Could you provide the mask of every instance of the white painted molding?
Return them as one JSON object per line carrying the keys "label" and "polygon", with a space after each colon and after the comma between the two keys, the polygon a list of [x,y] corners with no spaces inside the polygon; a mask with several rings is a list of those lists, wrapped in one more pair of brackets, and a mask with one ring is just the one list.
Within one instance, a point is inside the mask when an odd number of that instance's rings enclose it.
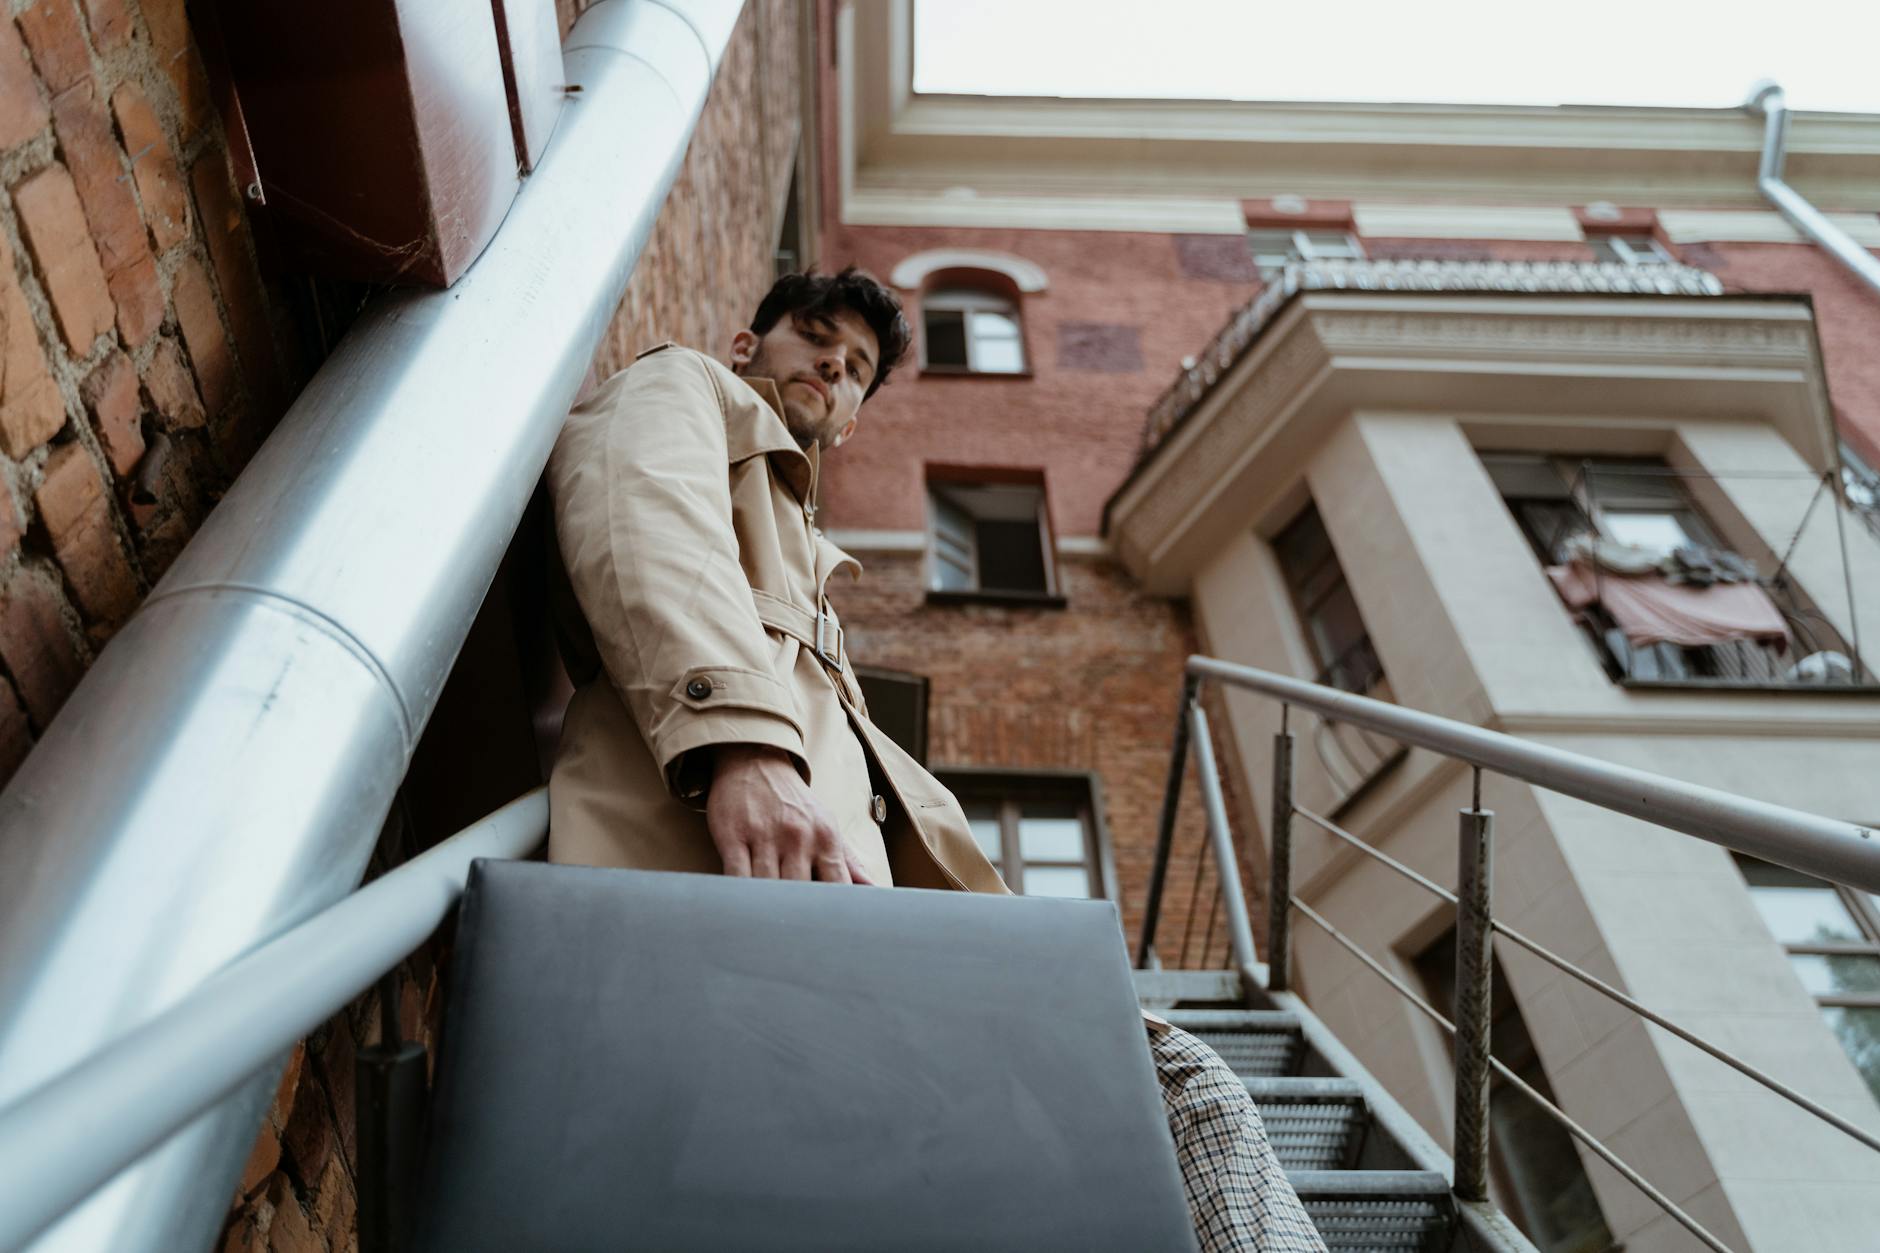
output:
{"label": "white painted molding", "polygon": [[1237,200],[1226,196],[1183,198],[1122,195],[948,195],[931,190],[857,186],[846,201],[843,220],[852,225],[1111,231],[1239,235],[1247,228]]}
{"label": "white painted molding", "polygon": [[[1659,226],[1672,243],[1745,242],[1805,243],[1806,239],[1776,212],[1764,210],[1725,211],[1681,211],[1666,210],[1658,213]],[[1872,213],[1833,213],[1826,216],[1846,231],[1857,243],[1870,248],[1880,247],[1880,215]]]}
{"label": "white painted molding", "polygon": [[1484,240],[1579,241],[1585,236],[1572,211],[1564,207],[1555,208],[1470,205],[1360,203],[1354,206],[1353,215],[1359,234],[1366,237]]}
{"label": "white painted molding", "polygon": [[892,285],[910,291],[920,288],[929,275],[942,270],[965,269],[990,271],[1003,275],[1012,281],[1020,292],[1029,294],[1044,291],[1048,285],[1044,269],[1029,261],[1006,253],[968,249],[937,249],[914,254],[897,263],[890,277]]}

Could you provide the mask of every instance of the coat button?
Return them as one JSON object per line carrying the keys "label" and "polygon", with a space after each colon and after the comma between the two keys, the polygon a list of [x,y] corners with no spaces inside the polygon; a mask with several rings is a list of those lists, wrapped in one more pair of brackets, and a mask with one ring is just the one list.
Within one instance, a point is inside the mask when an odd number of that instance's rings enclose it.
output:
{"label": "coat button", "polygon": [[702,700],[708,698],[711,694],[713,689],[710,681],[704,678],[695,678],[689,682],[685,690],[688,696],[696,700]]}
{"label": "coat button", "polygon": [[887,814],[887,806],[884,798],[879,794],[875,794],[872,799],[871,810],[874,819],[878,824],[884,822]]}

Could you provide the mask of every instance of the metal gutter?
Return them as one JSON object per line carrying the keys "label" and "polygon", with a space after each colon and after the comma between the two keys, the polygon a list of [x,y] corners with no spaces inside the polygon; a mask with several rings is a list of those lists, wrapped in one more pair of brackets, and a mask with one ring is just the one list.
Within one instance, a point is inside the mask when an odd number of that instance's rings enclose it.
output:
{"label": "metal gutter", "polygon": [[[0,1106],[9,1103],[180,1001],[241,955],[339,900],[358,884],[399,780],[671,185],[741,8],[741,0],[603,0],[582,16],[563,47],[571,93],[553,142],[485,253],[451,290],[392,293],[359,320],[148,600],[107,647],[0,798]],[[213,1241],[277,1078],[271,1066],[50,1230],[33,1249],[189,1251]]]}
{"label": "metal gutter", "polygon": [[1763,142],[1757,178],[1758,189],[1792,226],[1836,258],[1870,288],[1880,295],[1880,261],[1783,180],[1789,116],[1782,87],[1772,81],[1763,81],[1754,88],[1744,107],[1763,114],[1765,121]]}

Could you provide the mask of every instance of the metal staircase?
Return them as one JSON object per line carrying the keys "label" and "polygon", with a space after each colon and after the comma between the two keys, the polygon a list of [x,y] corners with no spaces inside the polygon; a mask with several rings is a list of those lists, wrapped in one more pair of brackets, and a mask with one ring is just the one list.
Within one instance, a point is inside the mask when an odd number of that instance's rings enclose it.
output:
{"label": "metal staircase", "polygon": [[1416,1157],[1373,1114],[1373,1102],[1391,1099],[1341,1048],[1330,1057],[1307,1039],[1325,1032],[1311,1012],[1288,996],[1286,1008],[1263,990],[1247,991],[1235,971],[1135,971],[1136,988],[1141,1005],[1206,1042],[1241,1076],[1261,1116],[1270,1144],[1327,1246],[1336,1253],[1431,1253],[1474,1246],[1457,1241],[1458,1215],[1445,1171],[1419,1167]]}

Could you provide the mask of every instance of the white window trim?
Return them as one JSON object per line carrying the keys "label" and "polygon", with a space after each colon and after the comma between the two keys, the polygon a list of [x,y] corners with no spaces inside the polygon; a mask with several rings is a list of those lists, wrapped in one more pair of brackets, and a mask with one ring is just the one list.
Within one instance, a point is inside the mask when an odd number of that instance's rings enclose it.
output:
{"label": "white window trim", "polygon": [[[1288,231],[1282,227],[1251,227],[1247,233],[1248,245],[1263,273],[1275,272],[1289,261],[1362,259],[1366,256],[1359,236],[1348,230],[1339,230],[1345,240],[1343,249],[1329,249],[1312,241],[1311,234],[1331,234],[1335,228],[1314,229],[1302,227]],[[1277,263],[1261,260],[1263,255],[1254,242],[1254,236],[1269,235],[1290,235],[1290,246],[1286,260]]]}

